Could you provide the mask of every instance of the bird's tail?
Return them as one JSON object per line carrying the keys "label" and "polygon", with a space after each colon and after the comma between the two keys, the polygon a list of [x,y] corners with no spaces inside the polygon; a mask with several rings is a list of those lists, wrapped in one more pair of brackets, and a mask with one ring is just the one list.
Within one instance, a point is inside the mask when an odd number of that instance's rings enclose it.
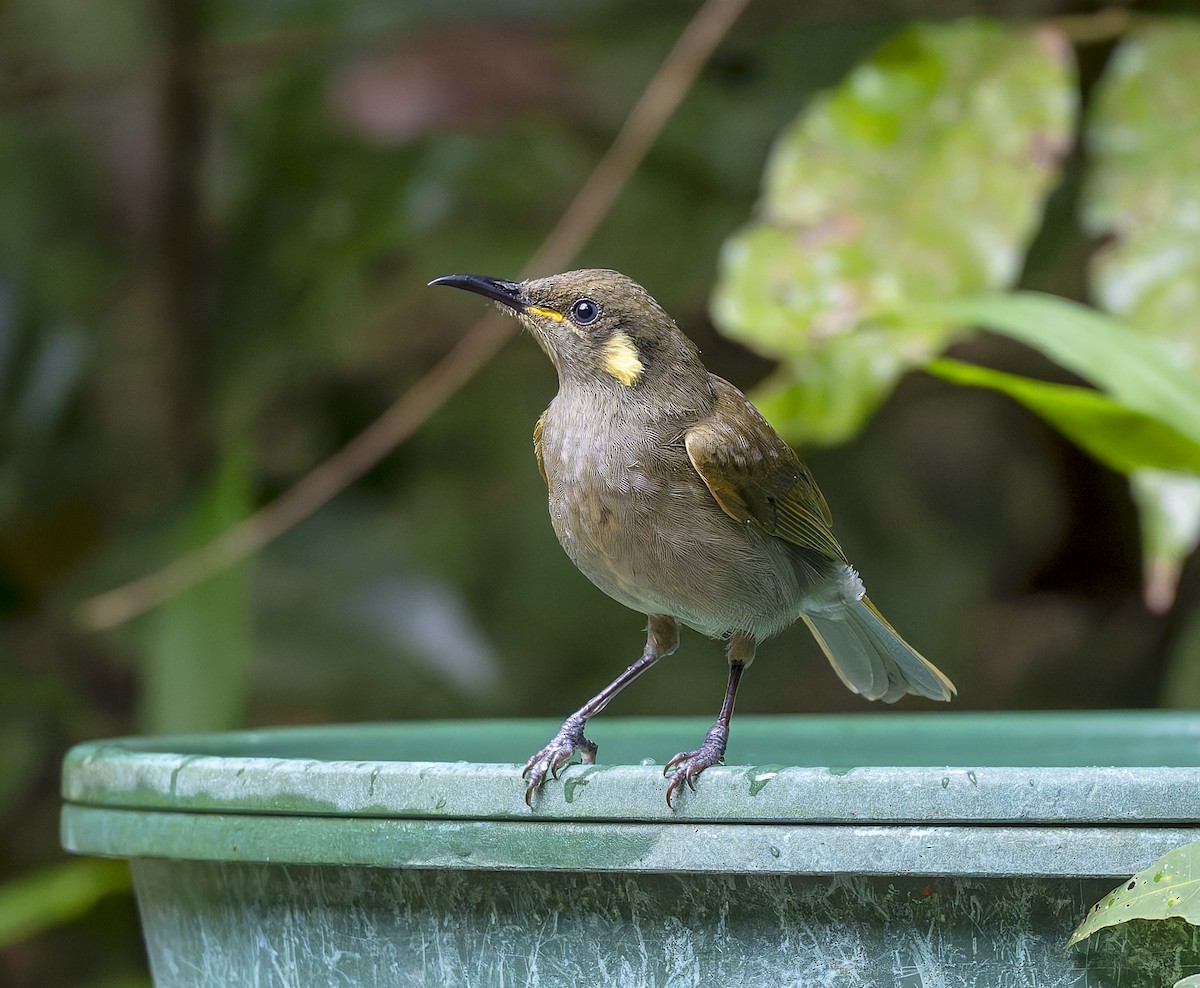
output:
{"label": "bird's tail", "polygon": [[806,614],[802,616],[835,670],[849,689],[871,700],[881,699],[890,703],[909,693],[947,702],[957,691],[953,683],[939,670],[906,642],[891,626],[866,596],[849,604],[835,617],[828,614]]}

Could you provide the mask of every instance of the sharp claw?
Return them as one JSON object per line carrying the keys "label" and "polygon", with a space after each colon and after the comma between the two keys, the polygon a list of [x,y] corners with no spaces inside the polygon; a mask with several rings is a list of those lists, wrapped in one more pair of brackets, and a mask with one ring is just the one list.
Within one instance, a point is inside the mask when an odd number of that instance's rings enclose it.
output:
{"label": "sharp claw", "polygon": [[536,757],[528,763],[521,777],[529,776],[529,782],[525,791],[525,803],[532,809],[532,798],[544,781],[545,771],[540,757]]}
{"label": "sharp claw", "polygon": [[664,777],[673,774],[666,794],[667,805],[673,809],[673,797],[686,785],[692,792],[696,791],[696,780],[706,769],[723,761],[724,744],[717,747],[710,732],[703,745],[694,751],[678,753],[667,762],[663,771]]}
{"label": "sharp claw", "polygon": [[676,775],[671,781],[667,788],[666,799],[668,807],[674,809],[673,799],[682,787],[682,778]]}
{"label": "sharp claw", "polygon": [[565,767],[569,765],[575,752],[573,751],[559,750],[550,758],[549,763],[550,773],[553,779],[557,781],[559,777],[559,772]]}
{"label": "sharp claw", "polygon": [[[696,792],[695,778],[700,772],[693,772],[690,767],[684,767],[675,773],[667,787],[666,800],[669,807],[674,808],[672,800],[679,790],[686,784],[691,791]],[[687,759],[681,759],[675,764],[681,764]]]}
{"label": "sharp claw", "polygon": [[532,806],[532,796],[541,789],[548,776],[558,781],[560,771],[570,763],[576,751],[580,752],[583,763],[594,764],[597,745],[582,736],[582,723],[575,724],[569,719],[551,741],[528,761],[521,773],[521,777],[530,779],[526,791],[526,804]]}

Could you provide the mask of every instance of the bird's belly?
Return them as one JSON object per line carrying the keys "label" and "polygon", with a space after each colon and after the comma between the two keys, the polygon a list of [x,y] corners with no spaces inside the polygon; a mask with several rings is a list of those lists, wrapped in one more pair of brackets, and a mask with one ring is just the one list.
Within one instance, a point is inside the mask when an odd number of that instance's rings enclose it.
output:
{"label": "bird's belly", "polygon": [[621,470],[616,483],[604,480],[604,471],[592,469],[586,492],[572,476],[550,480],[550,515],[561,545],[580,570],[600,589],[627,606],[644,613],[669,615],[706,634],[721,637],[735,630],[746,631],[761,639],[776,633],[797,619],[801,595],[796,573],[784,547],[758,531],[736,523],[720,509],[688,463],[654,478],[634,467]]}

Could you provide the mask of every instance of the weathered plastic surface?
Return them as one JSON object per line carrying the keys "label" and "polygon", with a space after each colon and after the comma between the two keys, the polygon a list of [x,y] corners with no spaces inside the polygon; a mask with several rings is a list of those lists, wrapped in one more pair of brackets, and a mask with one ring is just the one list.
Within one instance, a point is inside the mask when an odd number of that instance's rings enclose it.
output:
{"label": "weathered plastic surface", "polygon": [[511,988],[516,985],[549,988],[809,988],[813,986],[868,988],[1169,988],[1177,972],[1197,971],[1197,950],[1178,930],[1122,929],[1088,947],[1066,951],[1066,937],[1089,905],[1111,890],[1114,880],[815,877],[811,876],[449,871],[156,861],[135,861],[134,874],[155,981],[159,988],[226,986],[362,986],[366,988]]}
{"label": "weathered plastic surface", "polygon": [[175,988],[217,984],[402,986],[705,985],[1159,985],[1200,969],[1195,937],[1170,924],[1134,924],[1068,952],[1062,945],[1090,904],[1169,848],[1200,838],[1200,715],[1157,713],[1018,715],[941,714],[737,719],[726,766],[712,769],[669,811],[659,763],[702,738],[707,721],[597,719],[600,766],[572,766],[528,809],[516,765],[550,737],[556,722],[510,722],[373,725],[99,742],[73,749],[64,766],[63,841],[70,851],[131,857],[156,986]]}

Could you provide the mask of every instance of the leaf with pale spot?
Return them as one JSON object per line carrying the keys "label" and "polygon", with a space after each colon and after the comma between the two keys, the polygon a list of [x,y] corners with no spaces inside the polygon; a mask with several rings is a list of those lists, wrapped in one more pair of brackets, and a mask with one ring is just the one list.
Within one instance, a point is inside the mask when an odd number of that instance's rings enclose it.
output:
{"label": "leaf with pale spot", "polygon": [[[1045,196],[1058,181],[1062,159],[1071,144],[1077,95],[1070,47],[1058,32],[964,19],[950,24],[913,26],[892,39],[834,89],[817,97],[778,139],[766,166],[758,219],[726,241],[711,309],[722,332],[784,362],[766,401],[782,413],[793,407],[804,412],[774,420],[791,438],[833,442],[853,434],[891,390],[899,376],[940,350],[949,336],[909,326],[901,333],[878,325],[914,302],[1010,286],[1018,277],[1028,245],[1040,224]],[[807,393],[816,385],[838,400]]]}

